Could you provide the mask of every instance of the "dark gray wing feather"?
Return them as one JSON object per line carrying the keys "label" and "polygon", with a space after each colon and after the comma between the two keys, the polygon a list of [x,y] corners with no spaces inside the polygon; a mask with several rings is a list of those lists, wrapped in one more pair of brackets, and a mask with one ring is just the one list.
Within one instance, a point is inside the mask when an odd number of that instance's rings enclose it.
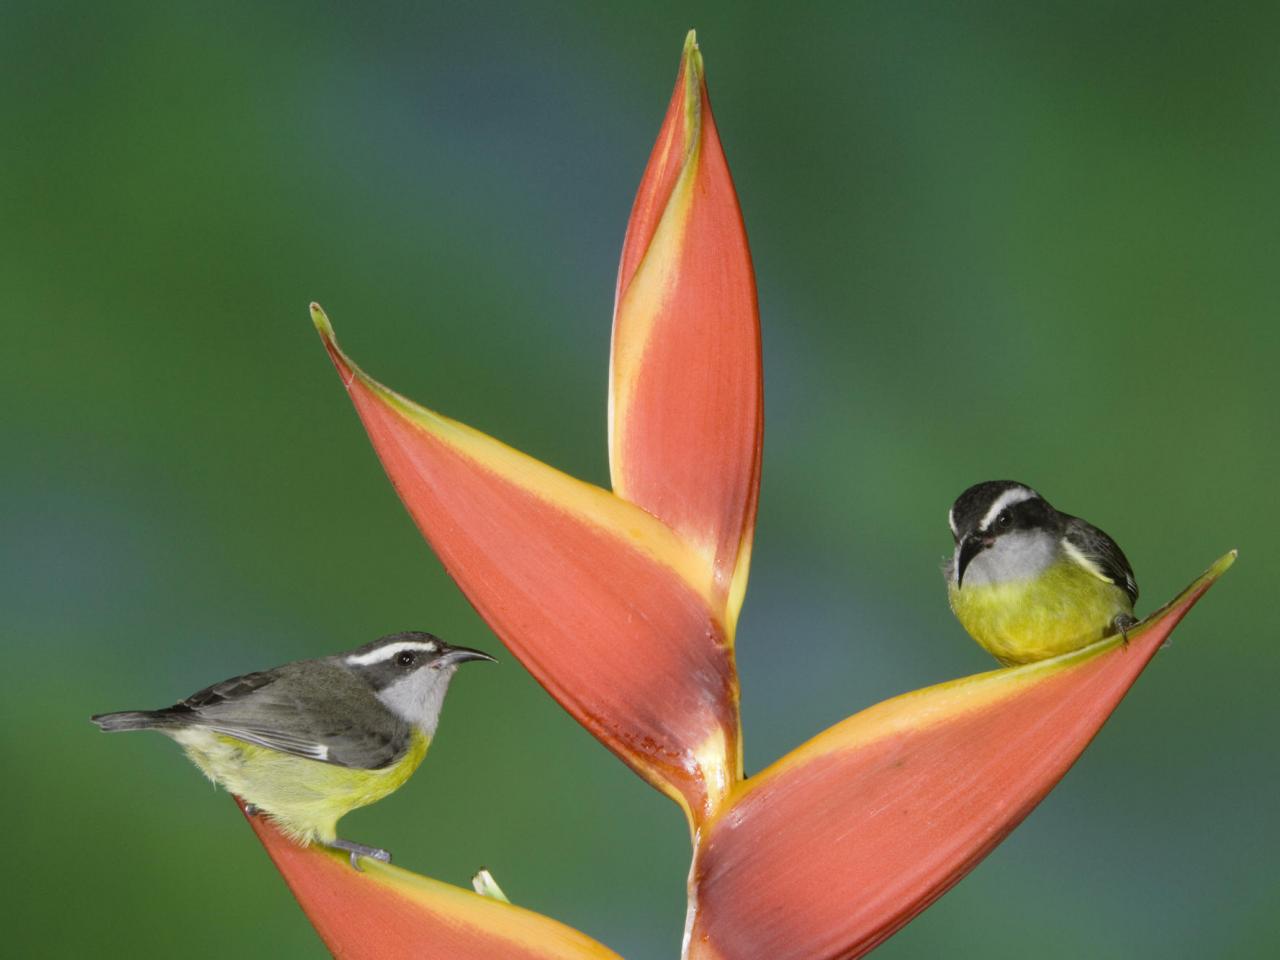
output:
{"label": "dark gray wing feather", "polygon": [[411,727],[379,702],[366,682],[327,659],[288,664],[277,669],[233,678],[202,690],[168,711],[177,719],[281,752],[348,767],[370,769],[385,767],[400,757],[408,745]]}
{"label": "dark gray wing feather", "polygon": [[260,688],[273,682],[279,674],[278,670],[251,673],[226,680],[199,691],[177,705],[178,708],[196,709],[215,706],[224,702],[242,698]]}
{"label": "dark gray wing feather", "polygon": [[1125,590],[1132,603],[1136,603],[1139,593],[1137,582],[1129,562],[1116,542],[1102,530],[1077,517],[1065,516],[1064,538],[1073,546],[1110,581]]}

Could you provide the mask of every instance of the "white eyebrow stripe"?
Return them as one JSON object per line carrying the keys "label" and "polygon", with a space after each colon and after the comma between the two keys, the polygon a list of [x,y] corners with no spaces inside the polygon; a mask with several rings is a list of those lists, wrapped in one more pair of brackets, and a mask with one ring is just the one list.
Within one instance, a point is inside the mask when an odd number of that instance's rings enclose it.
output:
{"label": "white eyebrow stripe", "polygon": [[1015,504],[1029,500],[1037,496],[1036,492],[1025,487],[1016,487],[1003,492],[992,505],[982,519],[978,526],[978,530],[986,530],[989,526],[1002,511]]}
{"label": "white eyebrow stripe", "polygon": [[958,531],[954,516],[954,505],[948,512],[948,521],[953,537],[958,537]]}
{"label": "white eyebrow stripe", "polygon": [[345,663],[352,666],[366,666],[387,660],[405,651],[417,651],[435,653],[439,651],[439,645],[432,641],[402,641],[362,654],[354,654],[345,658]]}

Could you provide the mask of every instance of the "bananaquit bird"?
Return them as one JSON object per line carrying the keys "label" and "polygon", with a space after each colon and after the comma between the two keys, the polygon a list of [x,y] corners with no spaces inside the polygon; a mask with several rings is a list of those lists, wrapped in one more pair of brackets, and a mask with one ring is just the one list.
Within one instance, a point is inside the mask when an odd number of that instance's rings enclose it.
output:
{"label": "bananaquit bird", "polygon": [[1133,606],[1139,592],[1132,569],[1118,545],[1105,533],[1082,519],[1059,512],[1030,487],[1014,481],[989,481],[972,486],[961,494],[951,509],[949,520],[956,547],[945,568],[952,610],[970,635],[1005,666],[1026,663],[1067,653],[1134,625]]}
{"label": "bananaquit bird", "polygon": [[387,851],[338,839],[335,823],[351,810],[378,801],[400,787],[421,763],[433,738],[447,688],[460,662],[494,659],[481,651],[449,645],[428,633],[404,632],[380,638],[345,654],[300,661],[226,680],[163,710],[107,713],[90,718],[104,731],[155,730],[173,738],[208,777],[271,818],[289,837],[305,845],[315,842],[349,852],[352,865],[358,869],[357,854],[389,862]]}

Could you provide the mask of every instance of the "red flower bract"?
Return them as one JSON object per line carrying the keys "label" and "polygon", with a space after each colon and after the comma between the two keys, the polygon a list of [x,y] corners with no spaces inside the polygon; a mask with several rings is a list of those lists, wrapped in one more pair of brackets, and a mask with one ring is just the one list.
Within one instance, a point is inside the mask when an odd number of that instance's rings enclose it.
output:
{"label": "red flower bract", "polygon": [[862,711],[819,735],[744,784],[700,835],[691,884],[696,909],[688,956],[700,960],[765,957],[775,960],[834,960],[862,955],[898,929],[967,873],[1032,810],[1073,764],[1181,618],[1235,559],[1229,553],[1172,603],[1130,631],[1128,642],[1117,636],[1063,657],[958,680],[910,693]]}
{"label": "red flower bract", "polygon": [[759,485],[763,413],[760,337],[754,277],[740,210],[710,107],[700,53],[690,35],[666,117],[634,203],[619,268],[610,369],[610,461],[614,492],[661,518],[706,556],[731,631],[745,591]]}
{"label": "red flower bract", "polygon": [[343,960],[404,960],[439,957],[455,960],[620,960],[616,954],[579,932],[544,916],[375,861],[364,859],[362,872],[351,869],[347,856],[321,847],[302,848],[285,837],[262,815],[248,820],[332,955]]}

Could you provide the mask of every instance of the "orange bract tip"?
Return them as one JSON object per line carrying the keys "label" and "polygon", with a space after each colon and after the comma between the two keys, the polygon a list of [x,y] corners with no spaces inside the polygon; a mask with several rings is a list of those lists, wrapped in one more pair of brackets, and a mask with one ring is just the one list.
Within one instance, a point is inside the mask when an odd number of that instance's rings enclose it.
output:
{"label": "orange bract tip", "polygon": [[327,340],[333,339],[333,330],[331,324],[327,315],[318,303],[312,302],[309,308],[313,323],[321,336]]}

